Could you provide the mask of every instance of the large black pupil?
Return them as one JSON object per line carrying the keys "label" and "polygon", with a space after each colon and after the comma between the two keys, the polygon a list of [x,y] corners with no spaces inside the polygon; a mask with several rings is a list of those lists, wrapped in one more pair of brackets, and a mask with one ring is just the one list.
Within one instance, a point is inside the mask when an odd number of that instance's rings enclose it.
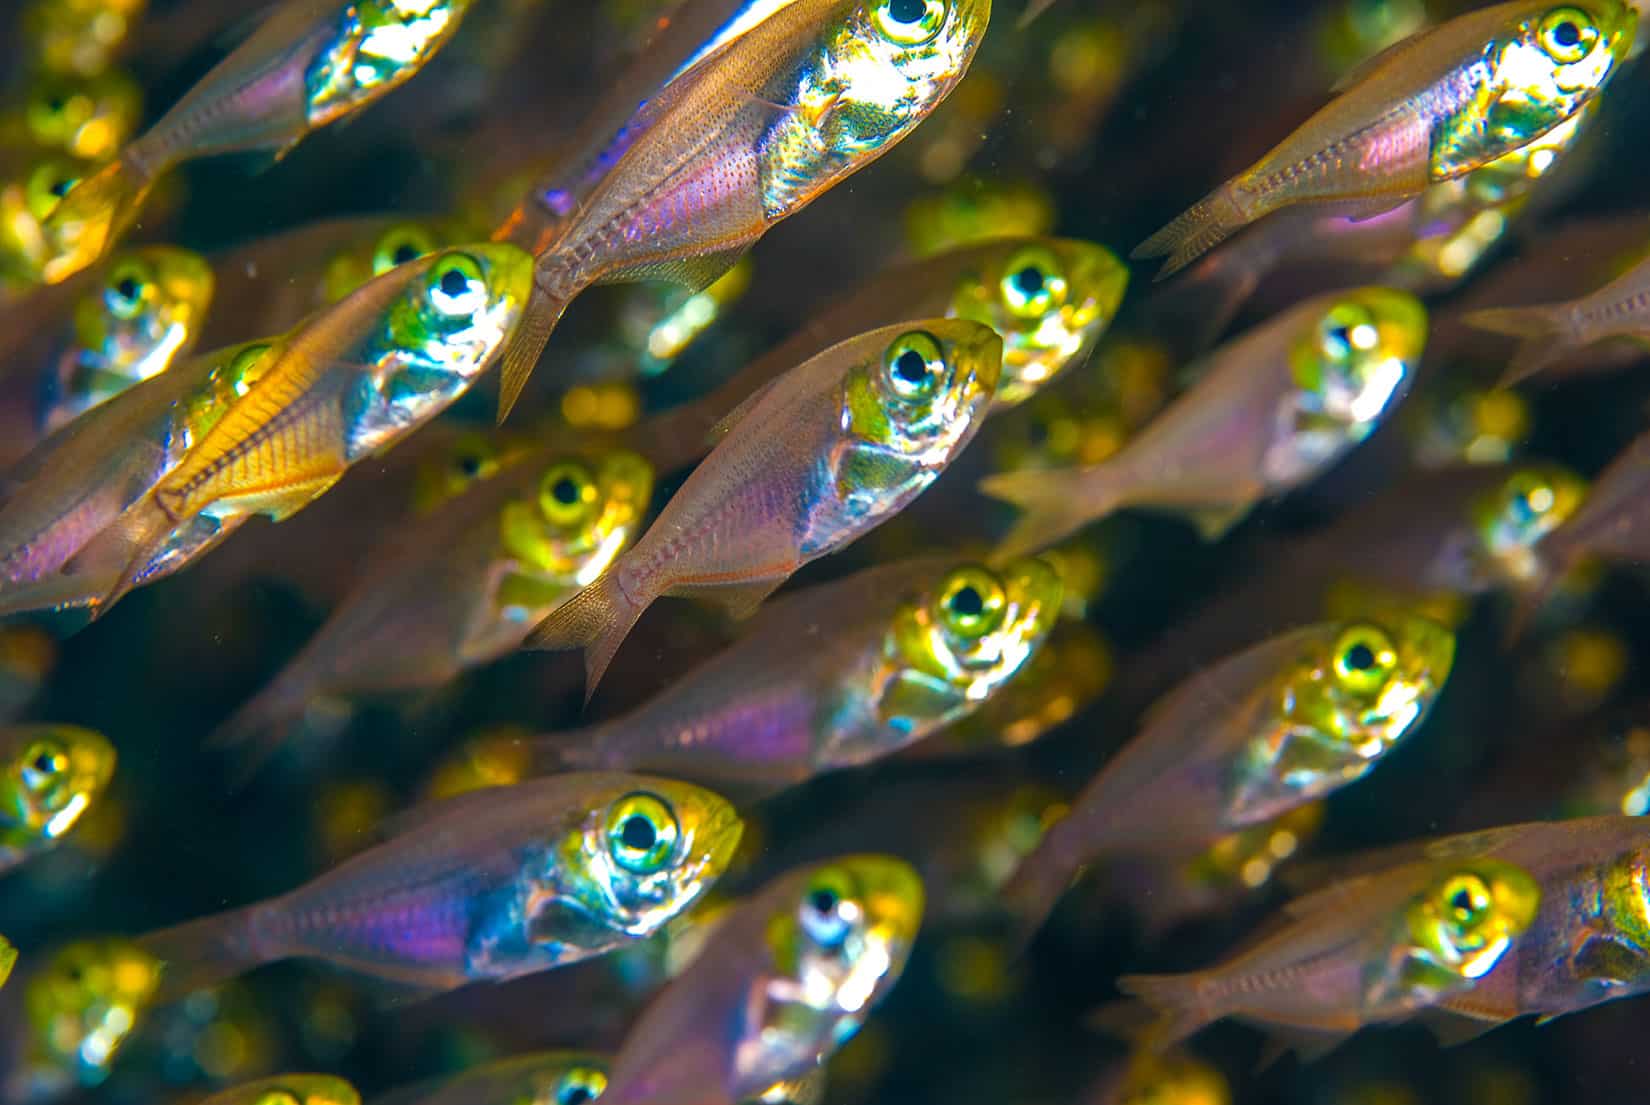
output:
{"label": "large black pupil", "polygon": [[461,295],[468,289],[469,280],[459,269],[449,269],[442,276],[440,282],[441,291],[450,298],[455,298]]}
{"label": "large black pupil", "polygon": [[1044,288],[1045,280],[1043,273],[1034,266],[1028,266],[1015,273],[1014,280],[1017,289],[1026,296],[1032,296],[1041,292]]}
{"label": "large black pupil", "polygon": [[459,465],[462,474],[468,477],[475,477],[481,471],[481,459],[471,454],[460,458]]}
{"label": "large black pupil", "polygon": [[648,851],[654,847],[657,837],[654,827],[648,819],[640,815],[634,815],[626,819],[621,829],[621,840],[627,848],[636,851]]}
{"label": "large black pupil", "polygon": [[552,488],[552,496],[560,503],[564,505],[572,505],[579,499],[579,489],[575,482],[569,477],[563,477],[556,481]]}
{"label": "large black pupil", "polygon": [[816,889],[809,894],[809,907],[818,914],[827,916],[835,911],[837,904],[837,898],[833,891],[826,889]]}
{"label": "large black pupil", "polygon": [[1374,666],[1375,657],[1372,649],[1363,644],[1356,644],[1346,654],[1346,662],[1349,670],[1366,671]]}
{"label": "large black pupil", "polygon": [[1572,22],[1566,21],[1554,27],[1554,39],[1559,45],[1567,48],[1577,45],[1581,40],[1581,33],[1578,26]]}
{"label": "large black pupil", "polygon": [[888,9],[890,17],[896,22],[902,24],[910,24],[918,22],[924,16],[926,9],[925,0],[891,0]]}
{"label": "large black pupil", "polygon": [[135,300],[140,292],[137,282],[131,277],[125,277],[116,284],[116,292],[124,299],[128,301]]}
{"label": "large black pupil", "polygon": [[[393,251],[392,260],[395,265],[405,264],[419,257],[421,252],[411,245],[403,243]],[[447,294],[458,294],[453,291]],[[445,289],[445,277],[444,279],[444,291]]]}
{"label": "large black pupil", "polygon": [[965,586],[953,594],[951,601],[951,609],[955,614],[965,617],[974,617],[982,613],[984,608],[983,599],[977,589],[972,586]]}
{"label": "large black pupil", "polygon": [[48,190],[56,197],[61,198],[70,190],[75,182],[73,179],[66,178],[55,181]]}
{"label": "large black pupil", "polygon": [[33,763],[34,770],[42,774],[49,774],[54,770],[55,764],[55,758],[49,753],[43,752],[38,754]]}
{"label": "large black pupil", "polygon": [[594,1099],[587,1087],[579,1086],[572,1088],[562,1096],[562,1105],[582,1105]]}
{"label": "large black pupil", "polygon": [[1337,326],[1328,331],[1329,338],[1338,345],[1350,347],[1350,339],[1350,330],[1344,326]]}
{"label": "large black pupil", "polygon": [[927,360],[916,350],[906,350],[895,361],[895,371],[901,380],[914,386],[921,384],[927,376]]}

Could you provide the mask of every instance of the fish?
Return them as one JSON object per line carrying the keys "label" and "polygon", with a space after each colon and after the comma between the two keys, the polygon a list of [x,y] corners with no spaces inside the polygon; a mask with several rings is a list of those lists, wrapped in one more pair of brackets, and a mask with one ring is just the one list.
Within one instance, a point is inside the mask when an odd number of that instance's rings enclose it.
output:
{"label": "fish", "polygon": [[[528,204],[567,207],[568,216],[535,246],[534,294],[523,327],[501,366],[500,421],[513,406],[569,302],[589,285],[644,278],[673,280],[699,289],[713,281],[768,230],[892,148],[947,97],[966,71],[989,23],[991,0],[795,0],[782,6],[753,5],[745,18],[639,105],[599,156],[599,178],[566,197],[558,191],[529,197]],[[510,237],[511,222],[497,236]]]}
{"label": "fish", "polygon": [[123,147],[110,163],[76,184],[50,214],[41,228],[52,250],[40,271],[47,283],[59,283],[103,257],[133,223],[156,181],[177,165],[205,157],[240,151],[267,151],[279,160],[313,131],[354,114],[410,79],[452,38],[473,0],[285,0],[247,39],[201,79],[153,125]]}
{"label": "fish", "polygon": [[1625,62],[1636,36],[1637,12],[1622,0],[1587,0],[1573,5],[1544,0],[1515,0],[1466,13],[1401,41],[1353,71],[1337,86],[1335,98],[1271,151],[1139,245],[1133,258],[1166,258],[1159,280],[1179,270],[1240,228],[1274,211],[1302,203],[1333,204],[1360,218],[1382,213],[1421,193],[1431,184],[1458,178],[1533,141],[1574,116],[1605,89]]}
{"label": "fish", "polygon": [[1190,856],[1228,833],[1271,820],[1361,779],[1422,723],[1448,678],[1454,657],[1454,634],[1427,618],[1412,616],[1384,625],[1369,621],[1327,622],[1302,627],[1268,639],[1197,673],[1152,706],[1135,736],[1110,759],[1073,802],[1070,814],[1052,826],[1002,891],[1006,906],[1025,934],[1034,933],[1083,866],[1110,855]]}
{"label": "fish", "polygon": [[87,164],[57,153],[39,152],[19,164],[7,165],[4,177],[0,177],[0,288],[7,300],[33,291],[41,281],[41,270],[50,257],[51,245],[45,231],[45,223],[65,195],[87,172]]}
{"label": "fish", "polygon": [[1523,307],[1488,308],[1467,313],[1463,320],[1472,327],[1517,338],[1521,341],[1502,378],[1502,386],[1525,382],[1576,351],[1605,340],[1624,338],[1650,344],[1650,257],[1592,293],[1571,300]]}
{"label": "fish", "polygon": [[63,724],[25,724],[0,727],[0,846],[0,875],[52,847],[76,826],[103,795],[115,771],[116,751],[106,737],[93,730]]}
{"label": "fish", "polygon": [[911,263],[891,265],[811,318],[792,337],[757,358],[708,395],[642,421],[624,440],[666,472],[693,462],[711,448],[717,421],[769,382],[816,351],[870,330],[917,317],[963,318],[992,327],[1004,341],[1003,365],[992,410],[998,412],[1023,401],[1074,364],[1081,364],[1115,318],[1128,284],[1128,269],[1105,247],[1081,240],[1040,237],[1013,237],[952,249]]}
{"label": "fish", "polygon": [[18,953],[15,947],[3,937],[0,937],[0,987],[2,987],[9,978],[16,964],[18,957]]}
{"label": "fish", "polygon": [[201,1105],[360,1105],[360,1095],[350,1083],[336,1076],[321,1074],[283,1074],[221,1090],[205,1098]]}
{"label": "fish", "polygon": [[544,1050],[481,1063],[456,1074],[397,1088],[371,1098],[371,1105],[515,1105],[529,1101],[538,1105],[587,1105],[602,1096],[608,1085],[608,1057],[594,1053],[565,1050]]}
{"label": "fish", "polygon": [[971,562],[928,557],[882,565],[793,595],[758,614],[740,639],[649,701],[610,721],[533,741],[534,760],[540,767],[657,771],[719,787],[769,791],[795,785],[824,772],[862,765],[891,755],[978,709],[1037,652],[1058,618],[1062,588],[1058,573],[1039,559],[1015,562],[996,572]]}
{"label": "fish", "polygon": [[691,594],[719,600],[735,617],[750,613],[802,565],[840,549],[898,512],[930,485],[972,439],[989,407],[1001,372],[1003,341],[985,325],[961,320],[931,319],[873,330],[827,349],[776,379],[726,418],[723,440],[686,479],[647,532],[593,582],[539,625],[527,639],[531,648],[585,648],[588,698],[629,630],[654,598],[669,594]]}
{"label": "fish", "polygon": [[783,873],[740,903],[714,928],[700,954],[642,1013],[614,1057],[603,1105],[729,1105],[760,1094],[776,1083],[810,1073],[852,1036],[901,976],[922,919],[925,892],[919,876],[907,863],[887,856],[853,854]]}
{"label": "fish", "polygon": [[1234,1017],[1300,1034],[1320,1046],[1336,1042],[1367,1025],[1398,1020],[1471,991],[1500,964],[1520,954],[1546,898],[1542,884],[1526,868],[1486,856],[1470,856],[1410,865],[1341,882],[1286,905],[1283,926],[1229,960],[1200,971],[1176,975],[1123,975],[1118,986],[1158,1010],[1164,1019],[1153,1044],[1172,1045],[1218,1019]]}
{"label": "fish", "polygon": [[357,587],[276,679],[235,714],[215,735],[219,744],[259,740],[258,754],[267,754],[316,703],[347,718],[349,701],[360,696],[436,687],[516,649],[533,626],[607,567],[639,530],[652,494],[652,470],[644,459],[626,450],[612,449],[586,456],[542,450],[518,460],[401,530],[369,560]]}
{"label": "fish", "polygon": [[225,980],[267,963],[294,957],[321,959],[363,975],[439,992],[482,980],[503,980],[578,962],[646,937],[690,905],[726,870],[743,827],[730,804],[706,790],[674,781],[611,773],[561,775],[477,792],[414,808],[386,824],[386,839],[290,893],[146,935],[138,943],[163,964],[166,994],[180,994]]}
{"label": "fish", "polygon": [[111,159],[134,134],[142,114],[143,94],[134,79],[115,69],[92,75],[38,73],[28,86],[26,97],[15,117],[0,119],[0,140],[9,145],[22,141],[42,150],[59,151],[82,162],[101,163]]}
{"label": "fish", "polygon": [[261,514],[279,522],[321,496],[359,460],[387,451],[462,395],[493,363],[520,319],[531,269],[528,255],[506,244],[484,243],[431,254],[386,272],[296,330],[257,363],[256,378],[209,419],[187,419],[193,442],[184,454],[63,568],[84,603],[100,616],[133,587],[174,573],[208,551],[248,518]]}
{"label": "fish", "polygon": [[105,1080],[149,1008],[159,985],[160,965],[127,938],[103,936],[77,939],[53,949],[21,983],[24,1029],[0,1071],[0,1089],[8,1100],[32,1100],[37,1095],[93,1086]]}
{"label": "fish", "polygon": [[1089,467],[997,473],[980,482],[982,493],[1017,505],[1024,513],[999,547],[1002,557],[1035,553],[1122,507],[1137,506],[1170,510],[1190,516],[1206,540],[1218,539],[1259,501],[1308,483],[1367,437],[1407,393],[1426,342],[1426,309],[1410,294],[1391,289],[1370,287],[1310,299],[1214,352],[1199,380],[1111,459]]}
{"label": "fish", "polygon": [[18,17],[23,33],[21,37],[34,61],[47,72],[91,77],[107,70],[130,43],[133,28],[141,19],[147,0],[91,0],[87,2],[63,3],[58,0],[32,0]]}
{"label": "fish", "polygon": [[189,355],[199,338],[213,301],[214,275],[204,257],[191,251],[167,246],[146,246],[114,253],[96,288],[73,305],[72,325],[59,353],[41,375],[40,426],[48,434],[136,383],[159,374]]}

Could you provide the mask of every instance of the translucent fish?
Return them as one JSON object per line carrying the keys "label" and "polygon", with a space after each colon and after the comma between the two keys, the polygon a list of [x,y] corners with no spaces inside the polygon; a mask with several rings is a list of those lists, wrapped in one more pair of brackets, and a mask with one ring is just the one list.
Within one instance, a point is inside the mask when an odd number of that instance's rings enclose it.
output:
{"label": "translucent fish", "polygon": [[1426,311],[1412,295],[1385,288],[1365,288],[1316,298],[1289,311],[1216,352],[1198,382],[1112,459],[1088,468],[1021,471],[990,476],[979,485],[984,493],[1016,504],[1026,512],[1002,544],[1002,556],[1035,552],[1124,506],[1143,506],[1189,514],[1207,539],[1218,538],[1257,502],[1309,482],[1370,435],[1408,391],[1426,339]]}
{"label": "translucent fish", "polygon": [[264,749],[284,736],[312,703],[325,699],[347,716],[349,701],[359,696],[438,687],[471,668],[513,652],[536,624],[604,570],[638,532],[652,494],[652,471],[643,459],[625,450],[559,455],[542,450],[523,458],[404,528],[368,562],[356,588],[292,662],[218,731],[219,739],[236,741],[262,736]]}
{"label": "translucent fish", "polygon": [[786,373],[751,398],[724,422],[729,432],[674,496],[648,531],[601,576],[540,625],[528,640],[533,647],[586,649],[587,694],[593,690],[629,629],[654,598],[673,593],[718,599],[736,616],[748,613],[804,564],[838,550],[892,516],[927,488],[973,437],[993,398],[1001,369],[1003,341],[977,322],[935,319],[874,330],[832,347]]}
{"label": "translucent fish", "polygon": [[810,589],[761,612],[740,640],[644,705],[607,723],[544,738],[537,754],[556,763],[583,768],[655,770],[716,785],[767,790],[799,783],[821,772],[864,764],[890,755],[976,710],[1013,677],[1044,642],[1059,613],[1060,577],[1037,559],[1013,563],[998,571],[955,560],[924,559],[879,566],[838,582]]}
{"label": "translucent fish", "polygon": [[43,68],[54,73],[94,76],[106,70],[129,42],[133,30],[146,8],[147,0],[33,0],[21,14],[20,23],[25,41]]}
{"label": "translucent fish", "polygon": [[43,268],[51,256],[51,246],[44,224],[65,195],[89,170],[88,164],[63,155],[43,153],[13,168],[0,183],[0,291],[21,295],[41,283]]}
{"label": "translucent fish", "polygon": [[121,146],[131,138],[142,115],[142,92],[131,78],[114,70],[89,77],[39,74],[30,82],[17,118],[0,121],[0,133],[21,129],[26,141],[43,150],[55,150],[85,162],[104,162],[115,156]]}
{"label": "translucent fish", "polygon": [[0,874],[50,848],[71,831],[104,792],[114,772],[116,751],[104,736],[91,730],[59,724],[32,724],[0,728]]}
{"label": "translucent fish", "polygon": [[789,872],[737,905],[711,934],[703,951],[648,1007],[630,1031],[613,1062],[608,1088],[601,1099],[606,1105],[727,1105],[762,1094],[773,1084],[810,1073],[852,1036],[901,975],[923,915],[923,882],[908,864],[888,856],[846,856]]}
{"label": "translucent fish", "polygon": [[392,269],[293,332],[259,363],[256,380],[238,387],[225,406],[212,405],[210,418],[186,419],[192,443],[185,454],[65,568],[95,592],[90,603],[100,614],[133,587],[179,570],[248,518],[261,514],[279,522],[327,491],[356,462],[389,449],[456,400],[490,367],[520,320],[530,275],[529,258],[513,246],[487,243],[435,253]]}
{"label": "translucent fish", "polygon": [[0,987],[2,987],[10,976],[18,958],[17,951],[5,938],[0,936]]}
{"label": "translucent fish", "polygon": [[75,186],[48,218],[43,230],[53,250],[42,268],[47,282],[60,282],[100,258],[129,229],[158,178],[185,161],[237,151],[267,151],[280,158],[312,131],[359,111],[409,79],[451,38],[470,5],[470,0],[285,0],[246,41],[196,83],[157,123],[121,149],[115,161]]}
{"label": "translucent fish", "polygon": [[360,1095],[346,1080],[335,1076],[320,1074],[284,1074],[222,1090],[207,1097],[201,1105],[360,1105]]}
{"label": "translucent fish", "polygon": [[917,255],[926,257],[995,239],[1045,236],[1052,231],[1056,220],[1055,201],[1046,189],[1029,181],[997,181],[968,176],[955,181],[944,190],[915,200],[903,212],[907,239]]}
{"label": "translucent fish", "polygon": [[1650,258],[1594,292],[1574,300],[1534,306],[1477,310],[1464,317],[1471,326],[1522,339],[1503,377],[1503,386],[1531,378],[1552,364],[1585,347],[1611,338],[1629,338],[1650,344]]}
{"label": "translucent fish", "polygon": [[587,1105],[602,1096],[608,1085],[608,1058],[597,1054],[563,1050],[551,1050],[518,1055],[473,1066],[457,1074],[399,1088],[373,1098],[372,1105],[558,1105]]}
{"label": "translucent fish", "polygon": [[[28,1035],[25,1060],[6,1074],[36,1091],[63,1092],[76,1087],[93,1087],[103,1082],[155,996],[160,980],[160,965],[131,941],[119,938],[93,938],[74,941],[56,950],[24,983],[22,995]],[[9,1092],[16,1093],[14,1082],[3,1082]]]}
{"label": "translucent fish", "polygon": [[315,958],[382,979],[443,991],[483,979],[500,980],[579,962],[647,936],[691,904],[725,869],[741,834],[741,823],[727,802],[700,788],[665,780],[613,774],[576,774],[478,791],[416,809],[391,821],[387,839],[294,891],[266,901],[148,935],[140,944],[165,964],[167,993],[180,994],[280,959]]}
{"label": "translucent fish", "polygon": [[1198,852],[1226,833],[1272,819],[1361,779],[1423,721],[1449,675],[1454,655],[1454,634],[1428,619],[1413,617],[1384,626],[1369,622],[1323,623],[1281,634],[1198,673],[1152,707],[1140,732],[1112,758],[1074,801],[1071,814],[1053,826],[1006,887],[1003,896],[1023,926],[1034,930],[1084,865],[1108,855],[1136,853],[1162,857]]}
{"label": "translucent fish", "polygon": [[159,374],[188,355],[200,337],[214,294],[214,275],[203,257],[190,251],[164,246],[147,246],[123,251],[114,255],[95,288],[73,307],[72,332],[44,375],[40,421],[49,433],[137,383]]}
{"label": "translucent fish", "polygon": [[1370,1024],[1397,1020],[1467,993],[1503,960],[1516,957],[1546,896],[1530,871],[1498,859],[1469,857],[1451,861],[1426,862],[1339,883],[1285,907],[1288,918],[1278,930],[1225,963],[1187,975],[1121,977],[1120,988],[1145,1000],[1164,1015],[1163,1029],[1154,1042],[1173,1043],[1214,1021],[1231,1016],[1316,1037],[1325,1045]]}
{"label": "translucent fish", "polygon": [[1134,257],[1166,257],[1163,276],[1180,269],[1243,226],[1277,209],[1300,203],[1334,203],[1359,216],[1381,213],[1424,191],[1429,184],[1459,177],[1515,150],[1565,122],[1601,92],[1622,65],[1634,41],[1637,13],[1623,0],[1590,0],[1577,6],[1547,0],[1514,0],[1468,13],[1397,43],[1344,78],[1333,100],[1253,166],[1225,184],[1142,244]]}
{"label": "translucent fish", "polygon": [[748,23],[643,100],[606,146],[594,181],[529,199],[567,217],[533,246],[538,258],[534,296],[522,333],[507,354],[502,372],[500,418],[513,406],[567,304],[590,284],[657,277],[703,288],[769,229],[890,149],[944,99],[965,73],[990,19],[990,0],[793,0],[777,7],[756,6]]}
{"label": "translucent fish", "polygon": [[938,316],[967,319],[992,327],[1004,341],[1003,367],[995,399],[995,410],[1023,401],[1071,365],[1082,363],[1115,317],[1128,284],[1127,268],[1105,247],[1074,239],[1010,237],[947,251],[914,263],[889,266],[813,317],[788,340],[759,357],[709,395],[643,421],[626,439],[665,471],[690,463],[715,444],[712,431],[720,419],[785,371],[819,350],[873,329],[911,319]]}

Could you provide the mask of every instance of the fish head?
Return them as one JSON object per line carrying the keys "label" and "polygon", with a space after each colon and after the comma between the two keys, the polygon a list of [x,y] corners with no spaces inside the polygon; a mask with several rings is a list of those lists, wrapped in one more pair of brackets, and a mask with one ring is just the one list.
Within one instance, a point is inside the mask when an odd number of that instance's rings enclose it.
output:
{"label": "fish head", "polygon": [[953,299],[952,314],[991,326],[1004,340],[1003,369],[996,396],[998,405],[1012,405],[1025,399],[1087,351],[1115,317],[1128,283],[1128,270],[1114,254],[1100,245],[1076,240],[1044,238],[1009,244],[993,251],[984,265],[963,275]]}
{"label": "fish head", "polygon": [[[1486,52],[1493,68],[1484,103],[1474,113],[1481,137],[1465,146],[1469,151],[1486,142],[1495,154],[1519,148],[1570,118],[1594,98],[1626,61],[1636,37],[1637,11],[1623,0],[1583,0],[1574,4],[1530,3],[1521,18]],[[1435,143],[1435,162],[1440,146]]]}
{"label": "fish head", "polygon": [[88,729],[56,724],[20,727],[8,734],[9,751],[0,780],[0,839],[15,838],[18,843],[57,840],[70,831],[106,787],[113,774],[116,758],[114,747],[100,734]]}
{"label": "fish head", "polygon": [[451,220],[429,218],[400,220],[340,249],[327,263],[323,287],[326,302],[337,302],[362,285],[400,265],[407,264],[436,251],[466,242],[472,237],[467,228]]}
{"label": "fish head", "polygon": [[1580,476],[1561,466],[1545,462],[1516,466],[1499,485],[1472,503],[1472,528],[1481,556],[1497,569],[1497,574],[1515,581],[1526,582],[1539,578],[1543,572],[1535,546],[1575,515],[1585,500],[1589,486]]}
{"label": "fish head", "polygon": [[412,503],[415,512],[424,513],[461,494],[478,482],[490,479],[531,449],[527,440],[499,431],[485,433],[464,429],[434,455],[420,464],[414,479]]}
{"label": "fish head", "polygon": [[304,73],[307,122],[313,130],[354,111],[411,78],[455,33],[473,0],[359,0],[343,7],[329,39],[321,45]]}
{"label": "fish head", "polygon": [[100,162],[114,157],[133,136],[142,114],[142,92],[136,83],[119,71],[108,71],[92,76],[42,74],[31,83],[22,111],[27,133],[34,144],[42,148],[60,150],[76,158]]}
{"label": "fish head", "polygon": [[0,183],[0,278],[40,281],[45,264],[53,255],[53,241],[46,229],[46,221],[86,172],[85,165],[63,155],[50,153],[41,155],[23,168],[15,178]]}
{"label": "fish head", "polygon": [[1455,639],[1450,629],[1417,614],[1376,621],[1356,621],[1340,624],[1324,642],[1327,647],[1307,661],[1285,684],[1286,715],[1293,724],[1303,727],[1326,746],[1350,751],[1354,763],[1371,763],[1417,726],[1444,685],[1453,662]]}
{"label": "fish head", "polygon": [[70,1071],[84,1084],[99,1082],[139,1024],[159,985],[162,964],[132,941],[120,938],[90,938],[63,945],[29,980],[22,996],[33,1050],[53,1066]]}
{"label": "fish head", "polygon": [[867,358],[849,373],[844,424],[857,438],[930,468],[941,466],[970,439],[992,401],[1002,369],[1002,339],[987,326],[964,320],[935,319],[887,329],[888,342],[875,341]]}
{"label": "fish head", "polygon": [[321,1074],[286,1074],[226,1090],[209,1100],[208,1105],[360,1105],[360,1095],[349,1082],[337,1076]]}
{"label": "fish head", "polygon": [[652,465],[629,450],[615,449],[591,458],[566,457],[544,467],[533,488],[529,501],[507,503],[502,516],[503,544],[524,568],[576,588],[585,586],[602,573],[635,534],[650,502],[653,483]]}
{"label": "fish head", "polygon": [[1355,441],[1367,435],[1391,407],[1392,403],[1406,392],[1416,370],[1427,336],[1427,314],[1420,301],[1410,294],[1390,288],[1366,287],[1324,298],[1321,308],[1310,310],[1290,352],[1290,370],[1310,412],[1340,426]]}
{"label": "fish head", "polygon": [[1497,963],[1507,949],[1535,920],[1542,894],[1536,880],[1522,868],[1497,860],[1481,859],[1447,869],[1411,900],[1405,911],[1405,928],[1413,954],[1432,967],[1441,968],[1464,979],[1479,979]]}
{"label": "fish head", "polygon": [[699,898],[728,868],[744,826],[731,804],[705,789],[682,782],[634,776],[611,776],[600,779],[585,816],[561,842],[556,866],[559,885],[542,898],[548,916],[555,916],[558,936],[570,930],[562,921],[574,913],[580,922],[572,930],[588,929],[591,947],[610,947],[617,935],[636,938],[653,933]]}
{"label": "fish head", "polygon": [[400,281],[401,294],[388,310],[381,347],[407,370],[427,370],[447,379],[472,380],[488,368],[507,344],[523,314],[532,285],[532,257],[505,243],[477,243],[444,250],[391,270],[379,279]]}
{"label": "fish head", "polygon": [[995,570],[976,564],[962,564],[945,571],[927,590],[899,606],[883,649],[893,668],[878,700],[878,712],[883,721],[909,733],[933,727],[983,702],[1021,669],[1047,638],[1059,616],[1063,590],[1060,575],[1043,560],[1027,557]]}
{"label": "fish head", "polygon": [[533,1071],[530,1078],[531,1095],[519,1105],[588,1105],[596,1100],[606,1091],[609,1081],[607,1065],[596,1056],[569,1052],[546,1057],[546,1062]]}

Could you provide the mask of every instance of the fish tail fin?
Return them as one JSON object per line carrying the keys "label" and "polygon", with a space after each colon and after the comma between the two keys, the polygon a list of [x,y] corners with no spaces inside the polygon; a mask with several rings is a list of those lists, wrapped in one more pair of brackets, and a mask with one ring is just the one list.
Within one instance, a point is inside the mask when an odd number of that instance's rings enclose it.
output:
{"label": "fish tail fin", "polygon": [[1517,308],[1499,308],[1474,311],[1464,316],[1464,321],[1475,328],[1521,339],[1521,343],[1515,352],[1500,382],[1500,386],[1507,387],[1536,375],[1559,358],[1570,344],[1570,334],[1562,306],[1537,306]]}
{"label": "fish tail fin", "polygon": [[301,656],[225,720],[207,739],[210,746],[234,753],[237,761],[232,768],[235,785],[245,785],[281,748],[294,739],[325,741],[338,734],[353,714],[347,702],[319,693],[317,674]]}
{"label": "fish tail fin", "polygon": [[1016,23],[1016,30],[1022,31],[1053,6],[1056,0],[1030,0]]}
{"label": "fish tail fin", "polygon": [[502,425],[520,396],[569,302],[569,297],[550,295],[539,282],[535,282],[516,332],[507,346],[502,359],[500,392],[497,422]]}
{"label": "fish tail fin", "polygon": [[1023,954],[1073,882],[1073,872],[1058,862],[1046,847],[1039,847],[1026,857],[1000,890],[999,899],[1011,917],[1013,929],[1012,943],[1016,954]]}
{"label": "fish tail fin", "polygon": [[260,966],[286,957],[290,953],[285,948],[272,948],[262,932],[271,903],[260,903],[207,916],[145,935],[137,943],[162,963],[160,1001],[169,1001],[200,989],[216,986]]}
{"label": "fish tail fin", "polygon": [[527,647],[551,650],[581,648],[585,651],[587,703],[620,645],[651,600],[634,602],[620,585],[616,573],[610,568],[541,622],[527,638]]}
{"label": "fish tail fin", "polygon": [[43,276],[48,283],[59,283],[100,260],[133,221],[153,184],[154,178],[122,156],[76,183],[50,213],[42,229],[54,254],[43,265]]}
{"label": "fish tail fin", "polygon": [[1229,183],[1215,190],[1139,245],[1130,255],[1135,260],[1163,257],[1165,261],[1156,278],[1159,282],[1174,274],[1220,243],[1251,220],[1236,201],[1233,186]]}
{"label": "fish tail fin", "polygon": [[1027,470],[995,474],[980,481],[979,488],[984,494],[1017,507],[1022,513],[993,555],[999,561],[1038,553],[1122,505],[1121,487],[1113,491],[1102,485],[1098,499],[1088,470]]}
{"label": "fish tail fin", "polygon": [[1150,1035],[1153,1046],[1158,1049],[1166,1048],[1190,1036],[1223,1015],[1212,1003],[1206,975],[1200,972],[1169,975],[1123,975],[1116,984],[1126,994],[1139,999],[1158,1013],[1160,1021]]}

